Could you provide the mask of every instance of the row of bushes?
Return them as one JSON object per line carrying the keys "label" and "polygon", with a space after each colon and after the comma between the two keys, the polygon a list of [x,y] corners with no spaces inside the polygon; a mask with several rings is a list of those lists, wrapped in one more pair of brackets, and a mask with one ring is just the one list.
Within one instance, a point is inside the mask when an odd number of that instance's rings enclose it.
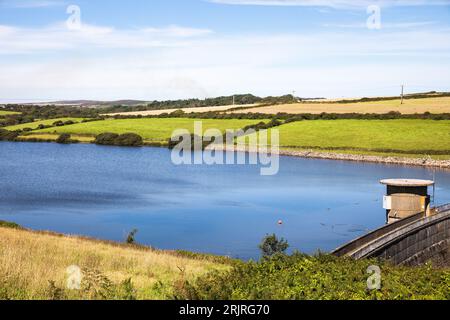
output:
{"label": "row of bushes", "polygon": [[[191,150],[196,151],[198,146],[200,146],[200,149],[203,150],[209,145],[214,143],[214,140],[210,141],[203,141],[202,137],[192,134],[188,135],[183,135],[169,139],[168,144],[169,149],[175,148],[181,141],[190,140]],[[265,130],[282,125],[284,123],[276,119],[272,119],[269,123],[261,122],[256,124],[247,126],[242,129],[245,132],[252,129],[256,131]],[[223,136],[223,141],[227,141],[227,132]]]}
{"label": "row of bushes", "polygon": [[121,135],[113,133],[104,133],[97,135],[95,140],[95,144],[101,145],[122,146],[126,146],[139,147],[144,144],[142,137],[134,133],[126,133]]}
{"label": "row of bushes", "polygon": [[[21,130],[23,132],[30,132],[34,130],[41,130],[55,127],[59,127],[76,124],[76,123],[78,123],[71,120],[65,121],[57,120],[59,121],[55,121],[52,125],[47,125],[41,124],[35,129],[30,128],[28,127]],[[85,123],[89,122],[98,121],[104,120],[104,118],[92,118],[90,119],[83,119],[81,122],[81,123]]]}
{"label": "row of bushes", "polygon": [[269,115],[271,114],[257,113],[226,113],[215,111],[199,113],[186,113],[181,110],[170,113],[165,113],[158,115],[117,115],[113,117],[116,119],[129,119],[152,118],[189,118],[212,119],[239,119],[262,120],[270,118],[274,118],[288,122],[308,120],[349,120],[353,119],[358,120],[384,120],[407,119],[438,120],[450,120],[450,113],[434,114],[427,112],[420,114],[401,114],[403,113],[393,111],[388,113],[382,114],[366,113],[368,114],[350,113],[341,114],[331,113],[311,114],[307,113],[303,114],[296,114],[280,113]]}

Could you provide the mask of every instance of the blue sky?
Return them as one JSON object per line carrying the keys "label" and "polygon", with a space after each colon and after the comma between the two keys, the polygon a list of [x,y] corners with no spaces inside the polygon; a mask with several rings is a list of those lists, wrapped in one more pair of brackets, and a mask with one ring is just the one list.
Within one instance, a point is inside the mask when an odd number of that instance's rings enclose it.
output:
{"label": "blue sky", "polygon": [[[263,96],[284,94],[294,92],[301,97],[347,97],[398,94],[401,84],[405,84],[408,91],[450,90],[450,1],[444,0],[372,0],[189,0],[69,1],[47,0],[0,0],[0,101],[13,101],[79,99],[169,99],[195,97],[201,98],[247,92]],[[80,8],[80,25],[74,28],[66,23],[72,14],[66,11],[71,4]],[[373,14],[373,4],[380,9],[380,29],[368,28],[367,21]]]}

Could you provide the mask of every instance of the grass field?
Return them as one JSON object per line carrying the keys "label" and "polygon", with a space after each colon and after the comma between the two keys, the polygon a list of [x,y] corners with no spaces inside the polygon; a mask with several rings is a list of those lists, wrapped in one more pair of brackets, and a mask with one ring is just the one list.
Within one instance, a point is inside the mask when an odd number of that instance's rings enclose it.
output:
{"label": "grass field", "polygon": [[34,130],[40,125],[52,125],[54,122],[59,121],[63,121],[63,122],[71,120],[71,121],[78,122],[82,121],[84,119],[78,118],[58,118],[60,119],[55,119],[36,121],[31,123],[27,123],[13,126],[5,127],[6,130],[13,131],[18,130],[22,130],[25,128],[30,128]]}
{"label": "grass field", "polygon": [[[126,246],[115,245],[93,240],[39,233],[0,227],[0,299],[53,299],[56,294],[63,295],[67,298],[74,299],[101,298],[92,291],[88,292],[66,290],[67,277],[66,270],[69,266],[75,265],[95,275],[93,286],[102,292],[102,283],[106,283],[105,277],[115,285],[130,278],[136,293],[136,299],[163,299],[171,297],[173,288],[178,281],[192,279],[214,269],[226,270],[228,266],[214,262],[208,257],[190,258],[170,252],[156,251]],[[50,281],[54,281],[54,285],[50,285]],[[119,298],[113,296],[105,298]]]}
{"label": "grass field", "polygon": [[153,119],[130,119],[108,120],[84,123],[60,127],[51,128],[35,131],[38,133],[65,133],[83,135],[97,135],[102,133],[109,132],[120,134],[127,133],[135,133],[141,135],[145,140],[158,141],[166,141],[171,137],[174,130],[179,129],[186,129],[193,133],[195,121],[202,121],[203,125],[203,130],[214,128],[218,129],[224,132],[227,129],[240,129],[246,126],[260,122],[257,120],[215,120],[208,119],[204,120],[196,119],[174,118],[160,119],[151,118]]}
{"label": "grass field", "polygon": [[450,113],[450,97],[441,97],[437,98],[409,99],[405,100],[402,106],[400,99],[396,100],[391,100],[370,102],[348,103],[313,103],[309,102],[293,104],[268,106],[264,107],[259,107],[242,110],[234,111],[234,113],[241,113],[250,112],[270,114],[284,113],[295,114],[308,113],[315,114],[319,114],[324,112],[341,114],[344,113],[372,113],[383,114],[393,111],[397,111],[403,114],[410,114],[430,112],[433,113]]}
{"label": "grass field", "polygon": [[280,133],[280,147],[286,147],[309,148],[339,148],[343,150],[357,150],[366,151],[387,150],[416,153],[414,151],[421,150],[444,151],[450,150],[450,121],[416,120],[318,120],[316,121],[306,121],[296,122],[284,125],[277,128]]}
{"label": "grass field", "polygon": [[153,115],[160,115],[164,113],[168,113],[169,114],[175,111],[180,110],[184,111],[186,113],[194,113],[198,112],[200,113],[204,112],[217,111],[224,111],[237,107],[246,107],[251,108],[257,106],[254,104],[250,105],[235,105],[221,106],[207,107],[187,108],[177,109],[155,110],[144,111],[130,112],[116,113],[108,114],[106,114],[110,116],[119,115],[140,115],[144,116]]}
{"label": "grass field", "polygon": [[1,116],[10,115],[19,114],[21,113],[9,111],[0,110],[0,118]]}

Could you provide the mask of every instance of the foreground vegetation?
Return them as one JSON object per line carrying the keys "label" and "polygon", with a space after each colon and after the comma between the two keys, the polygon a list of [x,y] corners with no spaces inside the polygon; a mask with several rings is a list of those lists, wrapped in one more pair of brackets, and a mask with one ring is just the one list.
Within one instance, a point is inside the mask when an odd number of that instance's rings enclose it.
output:
{"label": "foreground vegetation", "polygon": [[[211,273],[192,282],[187,281],[183,287],[177,287],[176,294],[177,299],[202,300],[350,300],[406,300],[419,299],[446,300],[450,299],[450,270],[437,270],[429,266],[417,268],[392,266],[387,263],[381,263],[377,261],[364,260],[358,261],[326,255],[318,255],[313,257],[296,253],[292,256],[282,255],[276,255],[258,262],[240,263],[234,266],[231,271]],[[379,266],[381,270],[381,290],[368,290],[367,281],[371,274],[367,273],[368,267],[373,265]]]}
{"label": "foreground vegetation", "polygon": [[[180,253],[159,251],[130,245],[123,245],[93,240],[27,231],[14,224],[4,223],[0,225],[0,299],[139,299],[165,299],[173,297],[175,287],[187,280],[191,280],[212,270],[225,270],[230,267],[226,264],[215,262],[215,259],[226,261],[226,259],[195,255],[191,257]],[[82,290],[68,290],[66,284],[68,279],[67,268],[73,265],[79,266],[85,275]]]}
{"label": "foreground vegetation", "polygon": [[[336,299],[346,300],[361,299],[450,299],[450,269],[433,269],[431,265],[418,268],[396,267],[383,262],[366,260],[356,261],[324,255],[309,256],[296,253],[291,256],[282,253],[287,247],[287,243],[281,241],[261,246],[262,251],[268,253],[260,262],[246,262],[217,257],[184,252],[173,252],[159,251],[130,244],[121,244],[76,237],[28,231],[15,224],[2,222],[0,226],[0,299],[140,299],[308,299],[313,300]],[[381,267],[381,290],[367,290],[367,281],[370,276],[366,270],[372,265]],[[69,290],[66,285],[71,273],[69,266],[81,267],[83,276],[79,290]]]}

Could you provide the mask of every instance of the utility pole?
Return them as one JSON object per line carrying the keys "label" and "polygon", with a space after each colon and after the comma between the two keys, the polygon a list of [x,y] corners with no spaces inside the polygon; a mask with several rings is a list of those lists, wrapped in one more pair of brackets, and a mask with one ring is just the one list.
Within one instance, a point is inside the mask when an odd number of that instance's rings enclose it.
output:
{"label": "utility pole", "polygon": [[233,106],[235,106],[235,95],[233,95]]}
{"label": "utility pole", "polygon": [[401,88],[401,104],[403,104],[404,98],[404,85],[402,85]]}

